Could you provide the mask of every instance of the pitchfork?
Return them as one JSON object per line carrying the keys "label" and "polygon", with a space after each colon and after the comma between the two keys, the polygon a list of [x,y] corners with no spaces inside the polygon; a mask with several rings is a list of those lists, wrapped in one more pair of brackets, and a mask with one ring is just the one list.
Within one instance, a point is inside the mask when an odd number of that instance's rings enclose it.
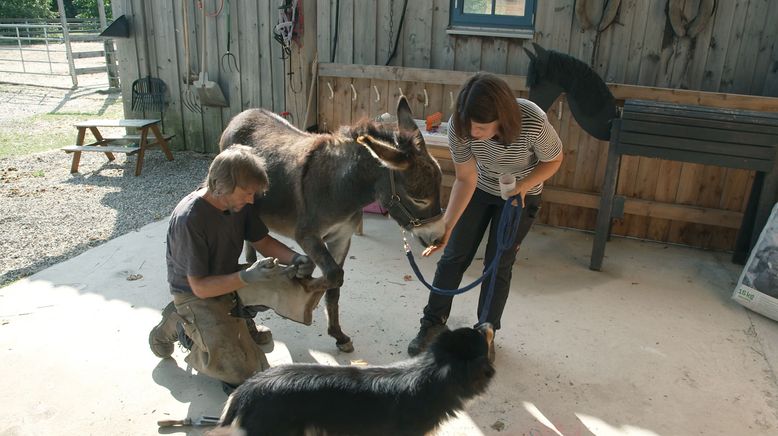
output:
{"label": "pitchfork", "polygon": [[186,85],[182,100],[184,106],[189,110],[193,112],[201,112],[202,110],[200,106],[196,95],[192,92],[191,87],[192,77],[190,69],[190,53],[189,34],[188,11],[186,6],[186,2],[182,2],[183,24],[183,34],[186,68],[184,81]]}
{"label": "pitchfork", "polygon": [[223,72],[229,70],[231,73],[233,70],[233,66],[238,73],[240,72],[238,64],[237,59],[234,54],[230,52],[231,36],[231,24],[230,5],[230,1],[226,0],[227,22],[227,34],[226,32],[227,40],[226,53],[222,55],[220,62]]}

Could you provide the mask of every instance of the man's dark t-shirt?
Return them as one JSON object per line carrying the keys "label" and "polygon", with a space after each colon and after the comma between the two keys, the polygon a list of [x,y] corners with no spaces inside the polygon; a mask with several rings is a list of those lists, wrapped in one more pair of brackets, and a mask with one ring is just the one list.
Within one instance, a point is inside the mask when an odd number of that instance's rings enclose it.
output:
{"label": "man's dark t-shirt", "polygon": [[174,210],[170,219],[167,237],[167,261],[168,281],[172,293],[193,293],[186,276],[205,276],[230,274],[239,270],[239,259],[242,252],[244,239],[254,243],[268,235],[268,229],[259,217],[258,197],[253,205],[248,203],[238,213],[221,211],[201,197],[205,190],[192,192],[181,200]]}

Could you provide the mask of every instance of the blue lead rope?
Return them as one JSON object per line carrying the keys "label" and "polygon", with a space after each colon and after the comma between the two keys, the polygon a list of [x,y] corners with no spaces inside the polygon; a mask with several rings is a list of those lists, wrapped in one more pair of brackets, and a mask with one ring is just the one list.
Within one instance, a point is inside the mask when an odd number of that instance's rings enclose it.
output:
{"label": "blue lead rope", "polygon": [[[462,288],[450,290],[436,287],[426,281],[415,261],[412,251],[405,237],[403,237],[406,256],[417,278],[433,293],[446,296],[454,296],[468,291],[479,284],[490,274],[491,278],[484,306],[479,317],[479,323],[485,322],[490,309],[496,278],[499,261],[504,251],[510,249],[515,241],[522,211],[521,198],[517,195],[507,199],[502,211],[497,230],[497,251],[492,261],[480,277],[470,284]],[[517,206],[512,204],[515,199]]]}

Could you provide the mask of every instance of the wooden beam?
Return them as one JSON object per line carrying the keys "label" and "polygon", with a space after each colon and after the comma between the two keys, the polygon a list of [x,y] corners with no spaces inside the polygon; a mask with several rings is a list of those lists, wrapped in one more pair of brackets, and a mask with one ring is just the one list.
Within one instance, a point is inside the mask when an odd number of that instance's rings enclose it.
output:
{"label": "wooden beam", "polygon": [[[778,98],[724,93],[619,84],[611,83],[608,86],[616,99],[622,101],[626,99],[644,99],[675,103],[767,112],[778,112]],[[474,72],[388,66],[323,63],[319,65],[319,76],[330,77],[416,82],[460,86],[471,76]],[[526,77],[513,75],[498,75],[515,91],[527,91]]]}
{"label": "wooden beam", "polygon": [[[736,229],[740,227],[743,215],[741,212],[694,206],[667,203],[629,198],[625,198],[624,213],[633,215],[674,220]],[[543,201],[587,208],[598,209],[600,196],[596,193],[586,193],[548,186],[543,190]]]}
{"label": "wooden beam", "polygon": [[725,93],[711,92],[630,85],[614,84],[607,84],[616,99],[620,100],[631,99],[640,99],[682,104],[695,105],[768,112],[778,112],[778,98]]}
{"label": "wooden beam", "polygon": [[[461,85],[474,74],[473,72],[441,70],[418,68],[387,66],[342,64],[332,63],[320,63],[319,68],[319,77],[333,77],[398,81],[417,82],[450,85]],[[526,90],[525,77],[521,76],[497,75],[508,83],[511,88],[517,90]]]}

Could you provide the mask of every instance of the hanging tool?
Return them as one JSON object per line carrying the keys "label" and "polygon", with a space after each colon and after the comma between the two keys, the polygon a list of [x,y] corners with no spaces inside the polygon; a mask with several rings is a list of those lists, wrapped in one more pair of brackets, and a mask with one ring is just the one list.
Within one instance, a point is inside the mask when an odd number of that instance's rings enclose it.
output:
{"label": "hanging tool", "polygon": [[169,427],[192,426],[216,426],[220,418],[212,416],[202,416],[197,418],[190,418],[188,417],[181,420],[159,420],[157,423],[159,427]]}
{"label": "hanging tool", "polygon": [[231,73],[233,70],[233,65],[238,74],[240,71],[238,64],[237,59],[234,54],[230,52],[231,36],[231,23],[230,4],[230,0],[226,0],[226,7],[227,15],[226,13],[227,23],[227,33],[226,31],[227,40],[226,53],[222,55],[220,62],[221,69],[226,72],[228,69]]}
{"label": "hanging tool", "polygon": [[201,71],[198,79],[194,84],[196,88],[198,95],[201,104],[209,106],[224,107],[229,106],[225,97],[218,83],[209,80],[207,70],[207,24],[205,8],[203,4],[202,9],[203,35],[202,42],[202,56]]}
{"label": "hanging tool", "polygon": [[[147,77],[135,80],[131,85],[131,90],[132,94],[131,101],[131,110],[138,112],[142,112],[145,117],[146,112],[159,112],[163,123],[163,131],[164,129],[164,112],[166,108],[166,99],[167,85],[159,78],[151,77],[151,70],[150,57],[146,55],[146,69]],[[145,26],[146,20],[144,20],[144,35],[147,31]]]}
{"label": "hanging tool", "polygon": [[189,32],[189,25],[187,5],[187,1],[182,1],[183,31],[183,41],[186,67],[185,72],[184,82],[186,86],[182,100],[185,107],[192,112],[202,112],[202,109],[199,104],[196,94],[192,92],[191,88],[192,80],[192,72],[190,66],[190,55]]}

